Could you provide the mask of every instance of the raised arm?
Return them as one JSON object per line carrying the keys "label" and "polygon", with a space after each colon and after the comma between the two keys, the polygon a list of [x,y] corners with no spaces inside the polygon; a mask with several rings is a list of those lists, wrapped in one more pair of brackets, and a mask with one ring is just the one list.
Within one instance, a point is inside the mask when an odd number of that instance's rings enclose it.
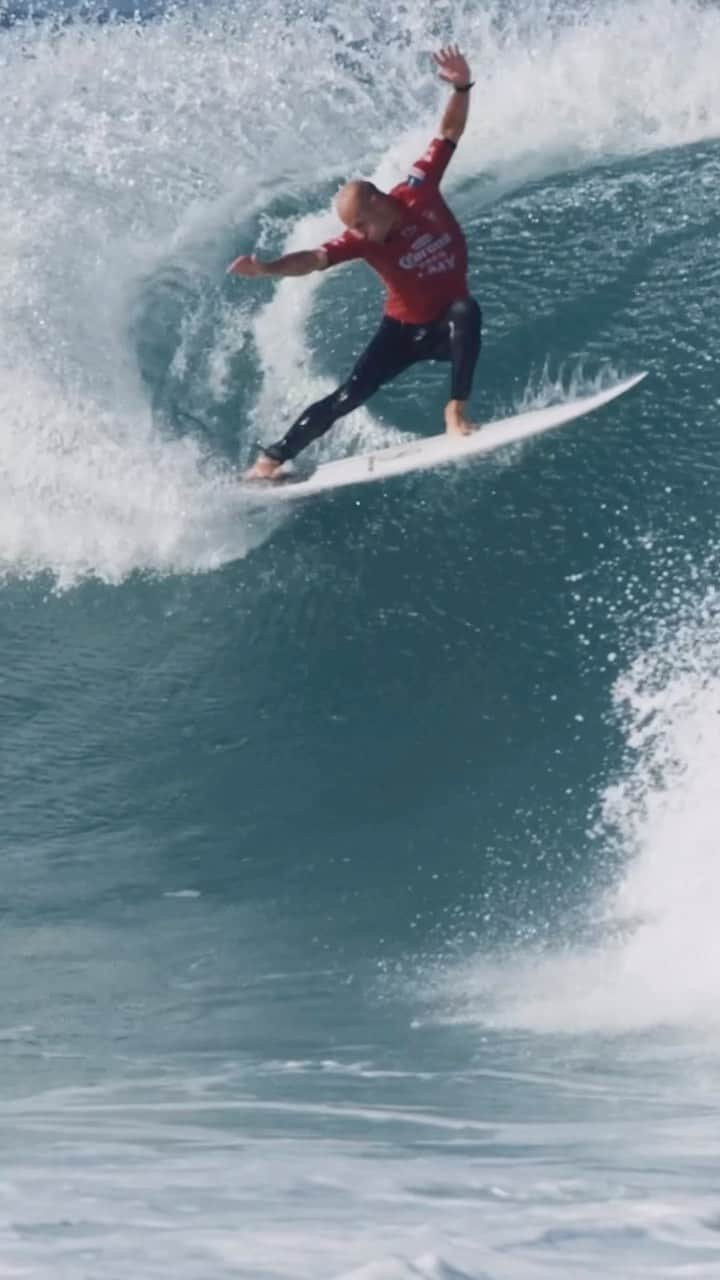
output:
{"label": "raised arm", "polygon": [[452,86],[453,91],[442,118],[439,135],[456,144],[464,131],[468,116],[470,91],[472,84],[470,66],[456,45],[450,45],[433,55],[441,78]]}
{"label": "raised arm", "polygon": [[324,248],[302,251],[291,253],[274,260],[262,262],[254,255],[241,255],[228,266],[226,273],[248,277],[268,277],[301,276],[325,269],[328,265],[328,256]]}

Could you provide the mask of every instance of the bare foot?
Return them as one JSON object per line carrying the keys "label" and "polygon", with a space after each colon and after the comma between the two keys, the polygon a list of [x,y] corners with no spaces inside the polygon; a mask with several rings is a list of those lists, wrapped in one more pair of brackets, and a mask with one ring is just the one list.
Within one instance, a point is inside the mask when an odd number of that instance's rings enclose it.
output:
{"label": "bare foot", "polygon": [[282,466],[282,463],[275,459],[261,453],[251,468],[244,473],[244,480],[255,480],[278,479],[282,478],[277,474]]}
{"label": "bare foot", "polygon": [[446,413],[445,420],[446,431],[449,435],[462,436],[467,436],[473,432],[474,426],[462,415],[458,414]]}

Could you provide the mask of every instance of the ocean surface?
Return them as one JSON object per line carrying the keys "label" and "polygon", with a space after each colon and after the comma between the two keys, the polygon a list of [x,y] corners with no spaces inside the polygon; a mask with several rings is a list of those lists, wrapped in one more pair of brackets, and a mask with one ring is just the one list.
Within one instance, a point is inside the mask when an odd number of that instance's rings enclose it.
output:
{"label": "ocean surface", "polygon": [[[720,10],[691,0],[573,3],[532,0],[292,3],[242,0],[114,13],[56,8],[26,13],[0,6],[0,816],[0,1278],[8,1280],[682,1280],[720,1277],[720,373]],[[395,183],[432,135],[444,101],[428,53],[453,37],[467,50],[476,80],[470,123],[444,187],[469,236],[472,288],[484,307],[485,338],[472,409],[478,422],[590,391],[644,368],[645,384],[600,414],[471,466],[345,491],[280,511],[249,509],[238,478],[259,440],[275,438],[305,404],[341,379],[377,324],[381,287],[361,264],[280,285],[225,277],[232,256],[313,246],[335,228],[332,194],[352,174]],[[440,429],[447,371],[430,365],[412,371],[324,439],[318,457]]]}

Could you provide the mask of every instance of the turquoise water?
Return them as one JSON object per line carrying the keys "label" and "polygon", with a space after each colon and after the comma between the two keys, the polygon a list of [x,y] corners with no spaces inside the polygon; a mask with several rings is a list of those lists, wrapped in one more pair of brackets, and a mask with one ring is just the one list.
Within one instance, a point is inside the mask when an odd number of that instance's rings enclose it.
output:
{"label": "turquoise water", "polygon": [[[0,203],[0,511],[3,810],[0,995],[0,1276],[279,1280],[533,1280],[537,1277],[716,1277],[720,1271],[717,1188],[720,952],[717,932],[720,728],[717,560],[720,94],[720,14],[685,0],[587,7],[406,4],[393,13],[341,2],[328,13],[282,6],[180,8],[144,21],[17,21],[5,10]],[[473,407],[479,421],[597,388],[644,368],[644,386],[597,416],[456,473],[418,475],[262,515],[245,507],[237,470],[310,399],[342,376],[376,324],[381,292],[361,266],[275,287],[225,278],[224,264],[238,252],[313,245],[335,226],[330,203],[339,181],[358,172],[390,185],[431,135],[441,106],[427,53],[452,34],[466,46],[478,81],[470,126],[447,177],[448,197],[464,223],[487,330]],[[322,441],[320,457],[440,427],[444,373],[416,369]]]}

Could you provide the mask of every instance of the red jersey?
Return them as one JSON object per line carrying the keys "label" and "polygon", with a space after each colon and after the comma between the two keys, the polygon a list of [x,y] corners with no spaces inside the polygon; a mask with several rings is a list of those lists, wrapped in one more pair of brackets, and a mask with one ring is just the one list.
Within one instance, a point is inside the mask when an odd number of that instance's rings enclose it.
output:
{"label": "red jersey", "polygon": [[401,207],[401,218],[384,242],[376,243],[363,239],[349,230],[322,245],[330,266],[355,259],[363,259],[380,275],[388,291],[384,314],[399,321],[416,324],[428,323],[443,313],[454,300],[468,296],[467,275],[467,246],[462,230],[440,194],[439,182],[455,149],[455,143],[448,139],[434,138],[424,154],[411,169],[406,180],[391,190],[390,195]]}

